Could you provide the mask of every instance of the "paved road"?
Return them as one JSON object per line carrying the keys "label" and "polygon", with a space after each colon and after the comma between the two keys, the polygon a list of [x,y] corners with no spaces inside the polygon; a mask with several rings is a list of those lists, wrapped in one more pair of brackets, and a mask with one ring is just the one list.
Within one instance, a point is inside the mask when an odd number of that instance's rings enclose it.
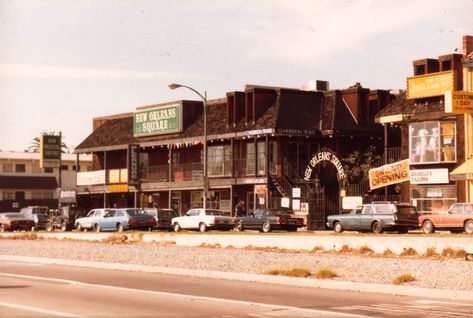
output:
{"label": "paved road", "polygon": [[169,275],[93,269],[51,265],[40,265],[0,261],[0,317],[24,316],[45,317],[49,316],[76,317],[104,316],[129,317],[137,316],[148,317],[334,317],[473,317],[473,302],[432,300],[427,298],[415,298],[374,294],[242,282],[196,278]]}

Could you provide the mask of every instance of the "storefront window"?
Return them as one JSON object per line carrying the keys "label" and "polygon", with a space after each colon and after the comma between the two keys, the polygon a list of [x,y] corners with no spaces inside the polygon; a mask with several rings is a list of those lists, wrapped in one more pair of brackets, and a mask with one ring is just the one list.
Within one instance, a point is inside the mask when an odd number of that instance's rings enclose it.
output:
{"label": "storefront window", "polygon": [[411,123],[409,126],[409,156],[411,164],[421,164],[445,162],[456,162],[456,127],[455,122],[448,122],[430,121],[432,122]]}
{"label": "storefront window", "polygon": [[419,213],[423,214],[432,213],[439,213],[447,211],[450,205],[457,202],[457,190],[455,185],[447,185],[443,186],[411,186],[411,201],[412,205],[416,206]]}

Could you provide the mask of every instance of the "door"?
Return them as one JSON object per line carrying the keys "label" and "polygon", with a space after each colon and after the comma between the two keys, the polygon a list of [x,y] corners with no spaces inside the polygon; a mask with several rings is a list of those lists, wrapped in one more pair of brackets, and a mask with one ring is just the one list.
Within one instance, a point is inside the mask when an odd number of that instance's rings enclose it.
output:
{"label": "door", "polygon": [[371,225],[373,221],[374,217],[373,218],[374,208],[370,205],[366,205],[361,212],[361,214],[356,213],[353,224],[353,229],[367,230],[371,230]]}

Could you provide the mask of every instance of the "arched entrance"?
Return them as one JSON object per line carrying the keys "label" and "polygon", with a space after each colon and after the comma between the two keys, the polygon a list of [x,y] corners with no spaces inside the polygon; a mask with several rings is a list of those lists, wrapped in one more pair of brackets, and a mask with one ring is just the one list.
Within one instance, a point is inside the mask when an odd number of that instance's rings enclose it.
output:
{"label": "arched entrance", "polygon": [[306,182],[309,207],[307,225],[309,230],[321,230],[326,229],[326,218],[327,214],[339,213],[340,209],[340,196],[341,190],[345,188],[346,176],[342,164],[336,155],[330,151],[321,151],[313,156],[305,170],[304,179]]}

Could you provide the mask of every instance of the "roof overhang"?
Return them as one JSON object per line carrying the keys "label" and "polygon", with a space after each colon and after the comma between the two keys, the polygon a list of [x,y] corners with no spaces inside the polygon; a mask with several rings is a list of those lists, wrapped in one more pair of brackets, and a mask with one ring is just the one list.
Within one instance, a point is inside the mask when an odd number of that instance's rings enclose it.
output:
{"label": "roof overhang", "polygon": [[466,161],[456,168],[451,172],[450,171],[451,180],[473,180],[473,159],[467,159]]}

